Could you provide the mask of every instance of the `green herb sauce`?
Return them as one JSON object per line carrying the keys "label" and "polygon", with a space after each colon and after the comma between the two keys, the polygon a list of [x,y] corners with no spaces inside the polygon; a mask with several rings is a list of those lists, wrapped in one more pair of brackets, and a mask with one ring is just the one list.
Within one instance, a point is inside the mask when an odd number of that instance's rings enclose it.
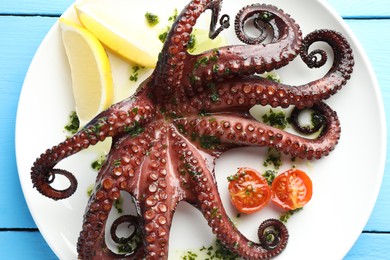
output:
{"label": "green herb sauce", "polygon": [[282,130],[286,128],[288,124],[288,120],[287,119],[284,111],[275,112],[274,110],[270,109],[269,113],[262,116],[263,122],[269,125],[277,128]]}
{"label": "green herb sauce", "polygon": [[78,131],[80,124],[80,122],[76,112],[74,111],[73,110],[69,116],[69,122],[68,124],[64,126],[65,131],[66,130],[73,135],[74,134]]}

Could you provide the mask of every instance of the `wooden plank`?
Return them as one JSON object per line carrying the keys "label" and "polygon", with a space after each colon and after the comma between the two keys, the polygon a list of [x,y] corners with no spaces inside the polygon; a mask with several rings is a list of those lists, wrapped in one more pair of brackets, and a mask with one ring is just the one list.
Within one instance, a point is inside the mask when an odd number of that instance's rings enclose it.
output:
{"label": "wooden plank", "polygon": [[[346,256],[343,260],[357,260],[378,259],[389,259],[390,245],[390,234],[369,234],[365,233],[360,236],[353,247]],[[335,241],[337,241],[337,234],[335,234]]]}
{"label": "wooden plank", "polygon": [[39,232],[22,232],[4,231],[0,233],[0,259],[4,260],[23,259],[28,259],[32,260],[37,259],[44,259],[49,260],[53,259],[58,259],[47,244]]}
{"label": "wooden plank", "polygon": [[15,138],[14,131],[17,105],[22,84],[29,65],[35,52],[43,38],[56,19],[55,18],[21,17],[14,17],[0,17],[0,30],[2,33],[2,39],[0,42],[0,104],[1,108],[0,119],[1,124],[0,131],[0,135],[2,138],[0,148],[0,164],[2,169],[6,169],[6,172],[1,172],[3,185],[0,203],[0,219],[1,227],[35,227],[35,223],[32,220],[24,199],[20,186],[16,164],[14,144]]}
{"label": "wooden plank", "polygon": [[372,0],[368,1],[362,0],[326,0],[342,17],[347,18],[360,18],[369,17],[390,18],[390,1],[386,0]]}
{"label": "wooden plank", "polygon": [[[389,47],[390,39],[390,35],[386,32],[390,26],[390,20],[371,20],[367,21],[355,20],[347,20],[347,23],[356,35],[366,52],[370,60],[377,75],[383,98],[385,109],[388,112],[390,111],[390,76],[389,69],[390,51]],[[365,229],[368,230],[375,230],[390,231],[390,223],[385,216],[389,216],[390,212],[390,160],[390,153],[388,148],[387,156],[386,171],[379,196],[375,207]],[[390,123],[390,113],[387,112],[386,119],[387,123]],[[359,123],[364,123],[364,117],[361,122],[357,122],[357,128]],[[362,152],[371,152],[369,151],[364,151],[364,146],[362,146]],[[361,137],[363,138],[367,138],[366,141],[369,141],[369,137]],[[387,125],[387,129],[390,129],[389,124]],[[390,139],[388,133],[388,141]],[[363,77],[365,75],[359,75]]]}

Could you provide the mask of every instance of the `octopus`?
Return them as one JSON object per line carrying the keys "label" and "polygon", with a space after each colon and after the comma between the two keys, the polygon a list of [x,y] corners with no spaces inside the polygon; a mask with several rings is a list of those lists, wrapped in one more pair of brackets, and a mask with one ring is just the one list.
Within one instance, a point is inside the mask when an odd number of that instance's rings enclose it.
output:
{"label": "octopus", "polygon": [[[289,234],[285,224],[276,219],[268,219],[261,223],[258,229],[259,242],[252,241],[245,237],[231,221],[223,205],[217,186],[214,169],[216,159],[227,150],[245,146],[271,147],[288,156],[310,160],[327,156],[336,146],[340,137],[341,129],[337,114],[324,101],[336,93],[346,84],[352,73],[354,62],[351,47],[343,35],[335,31],[326,29],[315,30],[303,37],[300,27],[291,16],[275,6],[264,4],[254,4],[243,7],[235,16],[234,29],[242,44],[219,47],[196,55],[190,54],[187,50],[193,28],[199,16],[207,10],[211,10],[210,38],[215,37],[230,26],[229,15],[220,15],[222,0],[192,0],[178,15],[168,34],[154,70],[150,77],[140,84],[135,94],[103,111],[71,137],[47,150],[37,158],[31,169],[31,176],[34,187],[42,194],[54,200],[66,199],[77,189],[77,180],[69,171],[54,167],[62,160],[108,138],[112,138],[112,145],[105,161],[97,176],[93,192],[89,199],[77,245],[78,259],[168,259],[170,229],[175,210],[179,202],[185,201],[200,211],[218,240],[232,252],[245,259],[267,259],[279,255],[287,245]],[[334,58],[331,67],[322,78],[300,85],[287,85],[259,76],[263,73],[283,67],[298,56],[311,68],[321,67],[327,61],[327,52],[319,49],[308,51],[314,42],[326,42],[332,49]],[[112,240],[117,243],[124,243],[133,237],[117,237],[117,227],[126,224],[140,234],[141,242],[136,245],[132,251],[122,254],[109,248],[105,236],[108,216],[115,202],[121,198],[121,192],[127,192],[135,203],[137,215],[121,215],[109,228]],[[296,134],[267,125],[254,118],[248,111],[255,105],[286,108],[292,106],[294,115],[292,123],[300,133]],[[311,109],[321,114],[320,134],[314,138],[308,138],[304,134],[312,131],[300,125],[298,117],[303,109]],[[68,179],[70,185],[60,190],[50,186],[58,174]],[[258,35],[248,34],[248,26],[259,31]]]}

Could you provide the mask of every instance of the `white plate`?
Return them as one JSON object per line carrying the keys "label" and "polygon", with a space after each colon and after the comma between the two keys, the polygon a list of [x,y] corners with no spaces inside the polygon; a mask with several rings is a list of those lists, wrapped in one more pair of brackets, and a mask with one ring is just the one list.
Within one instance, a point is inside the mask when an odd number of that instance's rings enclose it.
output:
{"label": "white plate", "polygon": [[[300,25],[304,35],[316,29],[327,28],[339,31],[347,37],[353,48],[356,64],[352,78],[342,90],[327,101],[338,113],[342,127],[342,135],[338,146],[329,156],[321,160],[308,163],[302,161],[297,165],[307,171],[313,180],[314,192],[312,200],[303,211],[292,217],[287,224],[290,234],[288,246],[279,258],[284,259],[341,259],[349,250],[360,234],[373,208],[380,186],[384,169],[386,140],[384,111],[379,88],[372,69],[362,48],[340,17],[323,2],[318,0],[297,0],[293,1],[275,0],[266,2],[279,6],[292,16]],[[55,24],[43,41],[32,62],[25,80],[19,103],[16,128],[16,150],[18,167],[22,188],[31,213],[42,234],[55,253],[62,259],[76,259],[76,243],[87,201],[86,190],[94,181],[96,174],[90,167],[90,163],[97,158],[97,148],[84,151],[61,162],[61,166],[74,173],[79,181],[79,188],[71,198],[57,202],[43,196],[33,189],[30,177],[30,169],[37,156],[48,148],[61,142],[65,136],[63,129],[70,111],[74,109],[69,68],[62,44],[59,27]],[[216,173],[220,192],[227,211],[245,235],[257,242],[256,231],[261,221],[270,217],[277,217],[280,213],[271,206],[258,213],[236,219],[234,210],[230,204],[226,190],[227,183],[226,176],[232,174],[238,166],[250,166],[263,171],[264,149],[246,148],[226,153],[217,163]],[[170,241],[170,257],[175,260],[186,250],[194,250],[213,241],[210,230],[201,214],[187,205],[181,204],[175,214]],[[162,22],[172,14],[175,5],[182,6],[187,2],[183,0],[165,0],[163,5],[161,0],[130,1],[126,0],[99,0],[114,9],[128,13],[132,16],[141,17],[147,11],[159,14]],[[279,72],[284,82],[297,84],[317,78],[324,74],[324,70],[308,70],[297,57],[295,61]],[[131,91],[135,88],[128,80],[130,67],[117,58],[112,57],[116,81],[116,88]],[[232,18],[241,7],[254,1],[224,0],[222,13],[229,13]],[[233,29],[225,31],[225,36],[233,42]],[[71,7],[64,15],[74,19],[74,12]],[[282,170],[291,166],[291,163],[285,163]],[[206,25],[209,14],[203,17]],[[365,140],[368,134],[370,140]]]}

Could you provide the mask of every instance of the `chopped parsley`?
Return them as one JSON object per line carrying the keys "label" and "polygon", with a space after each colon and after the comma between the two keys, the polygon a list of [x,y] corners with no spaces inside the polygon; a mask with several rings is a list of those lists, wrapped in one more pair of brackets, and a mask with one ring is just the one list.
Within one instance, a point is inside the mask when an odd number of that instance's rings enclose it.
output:
{"label": "chopped parsley", "polygon": [[69,116],[69,123],[63,127],[69,132],[69,133],[74,134],[78,131],[80,124],[80,122],[76,112],[74,111],[73,110]]}
{"label": "chopped parsley", "polygon": [[286,128],[288,124],[288,120],[287,119],[284,111],[275,112],[274,110],[270,109],[269,113],[262,116],[263,122],[269,125],[280,129],[284,129]]}
{"label": "chopped parsley", "polygon": [[168,26],[165,31],[164,30],[161,34],[160,33],[158,37],[161,42],[164,43],[165,43],[168,33],[170,29],[170,27]]}
{"label": "chopped parsley", "polygon": [[267,11],[264,11],[264,12],[260,14],[258,19],[260,19],[265,22],[267,22],[273,19],[274,15],[273,17],[273,14]]}
{"label": "chopped parsley", "polygon": [[238,180],[239,177],[241,177],[245,176],[246,172],[245,171],[241,171],[233,175],[227,177],[227,179],[229,182],[232,181]]}
{"label": "chopped parsley", "polygon": [[156,15],[152,13],[148,12],[145,14],[145,18],[147,22],[150,27],[153,27],[159,23],[159,19],[157,15]]}
{"label": "chopped parsley", "polygon": [[158,37],[161,42],[164,43],[166,40],[168,34],[171,28],[171,26],[176,19],[178,14],[178,10],[176,9],[175,8],[173,15],[168,18],[168,20],[170,23],[170,25],[166,27],[166,29],[161,33],[160,33]]}
{"label": "chopped parsley", "polygon": [[197,254],[190,251],[187,251],[185,256],[181,256],[183,257],[180,259],[185,260],[194,260],[196,259],[198,255]]}
{"label": "chopped parsley", "polygon": [[[198,259],[205,260],[235,260],[242,259],[237,254],[232,252],[228,249],[217,239],[216,239],[214,243],[211,245],[207,247],[206,246],[202,246],[199,250],[194,250],[185,252],[185,255],[181,256],[181,260],[194,260]],[[234,246],[236,248],[239,246],[237,242]]]}
{"label": "chopped parsley", "polygon": [[[234,260],[239,259],[239,256],[236,254],[232,252],[227,248],[218,240],[216,240],[215,245],[215,249],[213,246],[209,252],[211,253],[209,259],[217,259],[230,260]],[[236,247],[239,245],[237,244],[234,246]]]}
{"label": "chopped parsley", "polygon": [[88,186],[87,191],[87,195],[89,198],[92,194],[94,190],[94,184],[90,184],[92,185]]}
{"label": "chopped parsley", "polygon": [[193,33],[192,35],[191,33],[189,41],[187,44],[187,48],[190,53],[194,51],[195,49],[196,41],[196,37]]}
{"label": "chopped parsley", "polygon": [[144,67],[137,65],[136,65],[132,67],[132,73],[129,78],[131,82],[132,81],[137,82],[138,80],[139,73],[140,69],[143,69]]}
{"label": "chopped parsley", "polygon": [[91,163],[91,166],[94,170],[99,171],[101,168],[106,158],[107,157],[103,155],[102,154],[99,158]]}
{"label": "chopped parsley", "polygon": [[311,112],[311,118],[312,128],[317,128],[315,127],[321,126],[325,124],[326,120],[324,116],[324,115],[319,112],[315,110],[315,112],[314,110],[312,114]]}
{"label": "chopped parsley", "polygon": [[124,129],[124,131],[132,137],[134,137],[142,133],[143,133],[144,129],[144,128],[140,126],[138,121],[135,121],[132,126],[126,126]]}
{"label": "chopped parsley", "polygon": [[141,233],[136,227],[134,231],[136,233],[131,234],[131,239],[127,242],[123,244],[119,244],[117,247],[118,251],[118,253],[122,254],[126,254],[134,252],[137,247],[141,245],[142,241]]}
{"label": "chopped parsley", "polygon": [[268,170],[263,174],[262,175],[264,178],[265,176],[265,180],[266,178],[268,184],[271,185],[276,176],[276,171],[272,170]]}
{"label": "chopped parsley", "polygon": [[168,21],[171,21],[172,23],[177,19],[178,13],[178,9],[175,8],[173,13],[168,19]]}
{"label": "chopped parsley", "polygon": [[209,135],[201,135],[199,138],[200,143],[200,147],[204,149],[215,149],[219,144],[220,146],[220,141],[218,137]]}
{"label": "chopped parsley", "polygon": [[266,167],[272,165],[273,165],[275,169],[280,169],[278,168],[282,165],[281,154],[280,152],[273,148],[269,148],[268,150],[268,154],[266,159],[263,164]]}
{"label": "chopped parsley", "polygon": [[123,212],[123,200],[121,196],[120,198],[114,201],[114,206],[116,209],[118,213],[118,214],[122,214]]}
{"label": "chopped parsley", "polygon": [[297,212],[301,211],[304,208],[300,207],[302,208],[298,208],[293,210],[289,210],[284,213],[280,216],[280,220],[285,223],[286,223],[291,216]]}

